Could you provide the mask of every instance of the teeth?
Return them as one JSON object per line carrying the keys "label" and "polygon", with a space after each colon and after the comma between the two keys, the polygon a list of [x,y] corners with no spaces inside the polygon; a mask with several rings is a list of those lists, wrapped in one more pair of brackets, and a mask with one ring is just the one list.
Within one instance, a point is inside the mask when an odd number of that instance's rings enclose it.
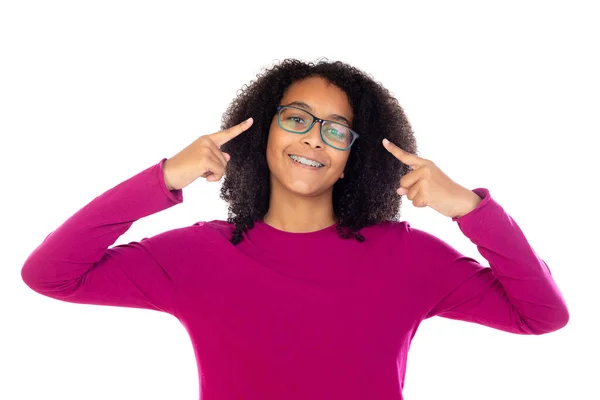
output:
{"label": "teeth", "polygon": [[324,166],[324,165],[318,162],[301,157],[293,155],[290,155],[290,159],[291,158],[295,161],[305,165],[316,167],[320,167]]}

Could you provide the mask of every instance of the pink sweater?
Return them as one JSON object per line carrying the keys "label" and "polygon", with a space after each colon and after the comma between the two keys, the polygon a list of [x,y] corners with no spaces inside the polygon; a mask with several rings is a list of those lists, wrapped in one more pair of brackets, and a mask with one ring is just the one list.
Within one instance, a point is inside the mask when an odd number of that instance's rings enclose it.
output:
{"label": "pink sweater", "polygon": [[225,221],[200,222],[127,244],[110,247],[137,220],[183,202],[182,191],[168,191],[161,171],[164,159],[93,199],[46,237],[27,259],[22,269],[22,279],[34,291],[55,299],[76,303],[152,309],[176,316],[189,333],[197,359],[201,400],[334,399],[402,400],[407,354],[413,337],[423,319],[438,316],[476,323],[516,334],[539,335],[561,329],[569,320],[568,308],[545,263],[532,249],[517,224],[490,195],[486,188],[473,189],[483,200],[473,212],[453,220],[490,264],[487,268],[431,234],[411,227],[408,222],[386,222],[360,230],[367,240],[339,239],[334,226],[311,233],[287,233],[258,221],[237,247],[228,242],[233,227]]}

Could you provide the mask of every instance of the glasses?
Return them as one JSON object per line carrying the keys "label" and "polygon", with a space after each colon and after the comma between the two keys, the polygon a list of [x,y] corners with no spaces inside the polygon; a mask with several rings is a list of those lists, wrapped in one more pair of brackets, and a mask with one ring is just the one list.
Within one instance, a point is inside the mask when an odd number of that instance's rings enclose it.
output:
{"label": "glasses", "polygon": [[323,142],[332,147],[339,150],[348,150],[359,136],[357,133],[341,123],[321,119],[302,109],[291,106],[277,106],[278,116],[278,125],[286,131],[297,134],[305,134],[313,127],[316,122],[321,122],[320,136]]}

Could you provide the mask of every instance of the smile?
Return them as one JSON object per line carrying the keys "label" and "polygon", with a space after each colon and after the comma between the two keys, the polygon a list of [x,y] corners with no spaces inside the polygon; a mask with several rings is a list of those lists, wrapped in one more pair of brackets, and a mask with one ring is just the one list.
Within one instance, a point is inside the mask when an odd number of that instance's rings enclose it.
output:
{"label": "smile", "polygon": [[303,166],[309,167],[314,169],[323,167],[324,165],[322,163],[302,157],[294,155],[289,155],[289,156],[294,162]]}

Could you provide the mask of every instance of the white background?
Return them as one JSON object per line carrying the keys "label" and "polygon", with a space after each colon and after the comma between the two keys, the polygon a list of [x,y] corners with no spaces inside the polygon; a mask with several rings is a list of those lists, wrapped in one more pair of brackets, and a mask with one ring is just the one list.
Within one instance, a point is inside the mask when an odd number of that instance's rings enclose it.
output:
{"label": "white background", "polygon": [[[154,1],[13,1],[0,5],[0,154],[2,161],[0,303],[0,399],[198,399],[198,385],[194,355],[187,333],[175,318],[155,311],[71,304],[49,299],[30,290],[19,277],[24,260],[47,235],[91,199],[165,157],[169,158],[200,135],[218,131],[222,113],[240,88],[264,68],[289,56],[312,62],[319,57],[344,61],[370,73],[399,99],[416,133],[421,156],[432,160],[456,181],[470,188],[485,187],[522,228],[537,253],[547,262],[566,299],[572,317],[561,331],[541,336],[514,335],[473,324],[435,317],[422,323],[409,353],[405,399],[598,399],[598,256],[598,196],[599,72],[599,13],[593,9],[593,1],[405,2],[280,1],[228,2]],[[218,198],[219,184],[198,180],[184,190],[184,203],[138,221],[116,243],[124,243],[203,220],[226,218],[226,205]],[[406,200],[402,213],[412,226],[433,233],[488,266],[454,222],[431,209],[415,208]]]}

